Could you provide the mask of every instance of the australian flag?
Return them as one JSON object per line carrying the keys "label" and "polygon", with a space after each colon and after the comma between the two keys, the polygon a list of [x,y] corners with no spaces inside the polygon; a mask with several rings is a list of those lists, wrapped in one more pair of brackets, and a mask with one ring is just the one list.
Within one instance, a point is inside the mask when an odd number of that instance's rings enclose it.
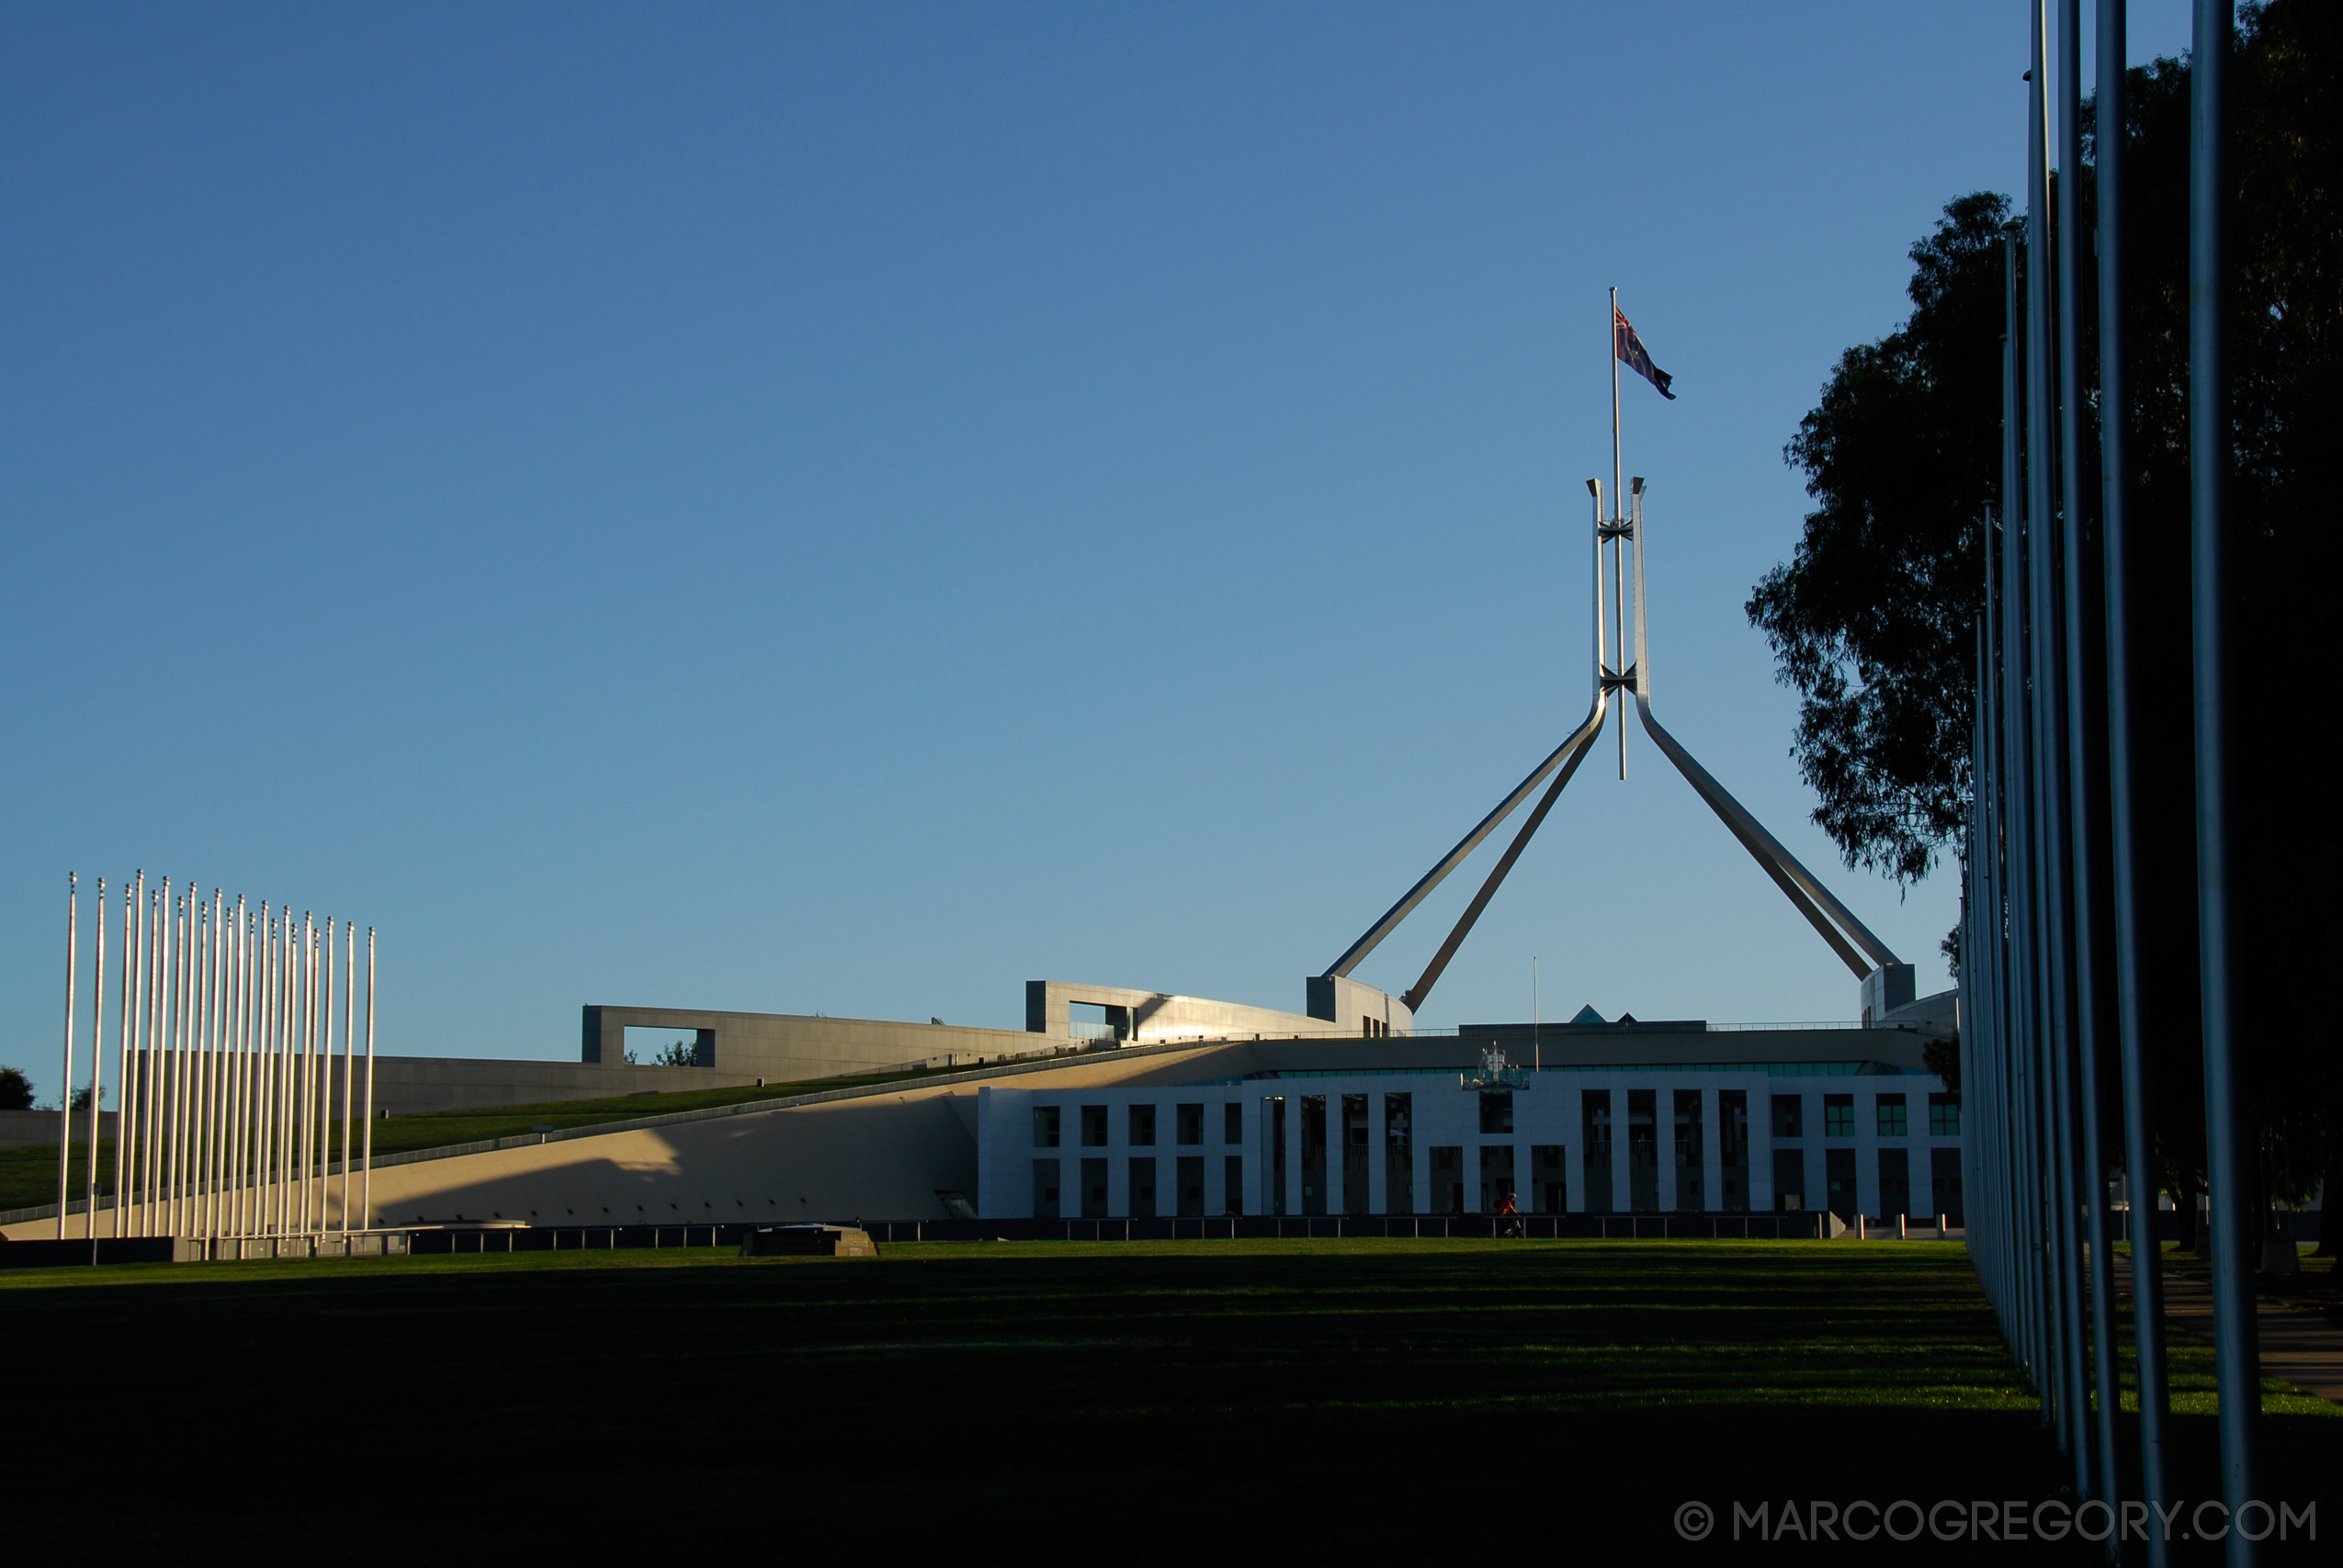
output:
{"label": "australian flag", "polygon": [[1617,359],[1646,378],[1667,399],[1673,401],[1672,377],[1656,367],[1644,344],[1627,319],[1614,306],[1613,318],[1614,350]]}

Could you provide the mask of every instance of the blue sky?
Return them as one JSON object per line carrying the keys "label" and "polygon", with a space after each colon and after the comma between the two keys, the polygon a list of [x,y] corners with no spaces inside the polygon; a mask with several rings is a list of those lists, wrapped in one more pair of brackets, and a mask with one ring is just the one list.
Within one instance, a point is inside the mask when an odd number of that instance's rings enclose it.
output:
{"label": "blue sky", "polygon": [[[1957,895],[1947,874],[1909,893],[1839,865],[1786,753],[1795,710],[1741,604],[1794,541],[1805,498],[1780,452],[1840,351],[1902,319],[1907,250],[1952,195],[2022,180],[2024,4],[1930,6],[11,7],[0,15],[0,639],[10,677],[0,690],[0,1058],[54,1078],[64,875],[172,874],[381,928],[384,1048],[407,1054],[571,1055],[589,1000],[1020,1024],[1027,977],[1140,985],[1284,1007],[1584,712],[1587,476],[1609,471],[1604,288],[1613,283],[1680,400],[1625,386],[1626,457],[1647,493],[1655,707],[1676,735],[1937,987]],[[1851,1017],[1855,984],[1638,732],[1628,782],[1584,769],[1427,1007],[1425,1023],[1525,1016],[1536,954],[1547,1009],[1749,1021]],[[1479,879],[1477,862],[1359,971],[1401,990]],[[2184,5],[2134,4],[2135,58],[2185,45]]]}

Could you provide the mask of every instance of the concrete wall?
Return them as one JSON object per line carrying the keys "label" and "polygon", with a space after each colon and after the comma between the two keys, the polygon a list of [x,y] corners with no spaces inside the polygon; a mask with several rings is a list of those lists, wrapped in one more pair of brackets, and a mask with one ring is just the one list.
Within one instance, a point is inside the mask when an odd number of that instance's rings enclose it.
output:
{"label": "concrete wall", "polygon": [[1412,1012],[1403,1002],[1376,988],[1346,977],[1319,976],[1306,981],[1310,1015],[1334,1023],[1341,1032],[1356,1034],[1371,1032],[1380,1034],[1409,1032],[1415,1026]]}
{"label": "concrete wall", "polygon": [[695,1034],[702,1067],[748,1081],[789,1082],[909,1066],[913,1064],[958,1066],[1049,1049],[1024,1032],[886,1021],[591,1004],[582,1010],[581,1061],[602,1068],[642,1072],[624,1066],[624,1031],[631,1026]]}
{"label": "concrete wall", "polygon": [[[54,1148],[59,1141],[59,1111],[53,1110],[0,1111],[0,1148],[47,1145]],[[110,1139],[115,1134],[116,1113],[100,1111],[100,1139]],[[76,1112],[74,1119],[74,1135],[77,1141],[86,1135],[87,1111]]]}
{"label": "concrete wall", "polygon": [[[1266,1036],[1320,1036],[1346,1032],[1337,1022],[1304,1015],[1202,998],[1123,987],[1059,981],[1036,980],[1026,983],[1026,1031],[1062,1039],[1070,1033],[1070,1007],[1076,1002],[1106,1007],[1110,1020],[1124,1026],[1123,1039],[1138,1043]],[[1347,1033],[1358,1033],[1354,1020]]]}

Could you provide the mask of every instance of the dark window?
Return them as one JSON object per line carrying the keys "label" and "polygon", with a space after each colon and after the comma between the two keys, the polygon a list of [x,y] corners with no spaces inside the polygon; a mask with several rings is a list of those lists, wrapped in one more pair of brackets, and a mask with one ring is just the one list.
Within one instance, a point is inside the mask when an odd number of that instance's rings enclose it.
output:
{"label": "dark window", "polygon": [[1242,1123],[1242,1105],[1237,1102],[1229,1102],[1224,1105],[1224,1145],[1240,1145],[1243,1141]]}
{"label": "dark window", "polygon": [[1567,1212],[1567,1169],[1565,1146],[1557,1145],[1539,1145],[1532,1147],[1532,1196],[1536,1213],[1554,1214]]}
{"label": "dark window", "polygon": [[1300,1144],[1303,1215],[1324,1215],[1327,1212],[1327,1097],[1321,1094],[1300,1097]]}
{"label": "dark window", "polygon": [[1081,1199],[1082,1218],[1104,1218],[1108,1216],[1108,1161],[1104,1158],[1083,1158],[1081,1162]]}
{"label": "dark window", "polygon": [[1930,1134],[1936,1137],[1958,1137],[1961,1134],[1961,1107],[1959,1096],[1955,1094],[1930,1094],[1929,1100]]}
{"label": "dark window", "polygon": [[1803,1137],[1803,1096],[1777,1094],[1771,1097],[1772,1135],[1777,1138]]}
{"label": "dark window", "polygon": [[1104,1106],[1085,1106],[1081,1107],[1082,1147],[1104,1147],[1108,1142],[1108,1108]]}
{"label": "dark window", "polygon": [[1697,1213],[1706,1209],[1704,1183],[1705,1146],[1703,1107],[1703,1090],[1680,1089],[1673,1092],[1673,1153],[1676,1184],[1676,1210]]}
{"label": "dark window", "polygon": [[1157,1213],[1156,1197],[1157,1159],[1152,1156],[1132,1157],[1129,1163],[1129,1216],[1135,1218],[1154,1218]]}
{"label": "dark window", "polygon": [[1854,1150],[1847,1148],[1833,1148],[1825,1150],[1826,1163],[1827,1207],[1843,1221],[1851,1221],[1858,1212]]}
{"label": "dark window", "polygon": [[1156,1107],[1151,1104],[1135,1104],[1128,1106],[1128,1142],[1133,1147],[1153,1147],[1155,1141]]}
{"label": "dark window", "polygon": [[1803,1151],[1795,1149],[1776,1149],[1773,1154],[1775,1207],[1783,1211],[1799,1211],[1807,1208]]}
{"label": "dark window", "polygon": [[1513,1094],[1510,1091],[1485,1091],[1479,1094],[1479,1130],[1484,1134],[1510,1134],[1513,1129]]}
{"label": "dark window", "polygon": [[1723,1187],[1722,1208],[1727,1212],[1746,1212],[1749,1206],[1749,1126],[1747,1092],[1740,1090],[1723,1090],[1718,1093],[1721,1167]]}
{"label": "dark window", "polygon": [[1264,1098],[1262,1103],[1262,1134],[1267,1146],[1266,1177],[1268,1185],[1264,1213],[1281,1215],[1286,1213],[1287,1130],[1285,1117],[1285,1098],[1278,1096]]}
{"label": "dark window", "polygon": [[1204,1157],[1200,1156],[1183,1156],[1177,1158],[1177,1213],[1179,1217],[1202,1217],[1205,1213],[1205,1188]]}
{"label": "dark window", "polygon": [[1415,1213],[1412,1151],[1412,1096],[1405,1093],[1387,1093],[1384,1097],[1387,1180],[1387,1213]]}
{"label": "dark window", "polygon": [[1824,1095],[1825,1136],[1834,1138],[1854,1136],[1853,1099],[1851,1094]]}
{"label": "dark window", "polygon": [[1883,1219],[1908,1214],[1910,1204],[1909,1157],[1907,1149],[1900,1146],[1877,1150],[1880,1196],[1880,1212]]}
{"label": "dark window", "polygon": [[1627,1095],[1631,1209],[1639,1213],[1658,1210],[1658,1159],[1656,1089],[1630,1090]]}
{"label": "dark window", "polygon": [[1342,1151],[1341,1155],[1344,1187],[1342,1212],[1351,1214],[1365,1214],[1369,1210],[1369,1158],[1371,1148],[1366,1094],[1341,1095]]}
{"label": "dark window", "polygon": [[1582,1092],[1582,1144],[1587,1209],[1591,1213],[1615,1212],[1612,1164],[1612,1093],[1608,1090],[1586,1090]]}
{"label": "dark window", "polygon": [[1233,1154],[1224,1156],[1224,1214],[1239,1215],[1243,1213],[1243,1156]]}
{"label": "dark window", "polygon": [[1187,1146],[1201,1145],[1204,1142],[1204,1105],[1199,1103],[1176,1106],[1176,1137],[1179,1145]]}
{"label": "dark window", "polygon": [[1034,1212],[1036,1218],[1054,1219],[1060,1217],[1060,1161],[1055,1158],[1034,1160]]}
{"label": "dark window", "polygon": [[1878,1135],[1884,1137],[1905,1137],[1908,1133],[1906,1097],[1899,1094],[1879,1094],[1875,1100],[1876,1129]]}
{"label": "dark window", "polygon": [[1034,1111],[1034,1145],[1037,1147],[1058,1147],[1060,1144],[1060,1108],[1056,1106],[1035,1106]]}
{"label": "dark window", "polygon": [[1461,1145],[1434,1145],[1430,1151],[1434,1213],[1443,1214],[1460,1214],[1464,1213],[1464,1191]]}
{"label": "dark window", "polygon": [[1931,1203],[1935,1212],[1943,1215],[1953,1224],[1964,1224],[1962,1158],[1958,1148],[1934,1148],[1930,1152]]}
{"label": "dark window", "polygon": [[1483,1145],[1480,1149],[1480,1213],[1498,1213],[1507,1202],[1513,1201],[1518,1206],[1514,1168],[1514,1146],[1510,1144]]}

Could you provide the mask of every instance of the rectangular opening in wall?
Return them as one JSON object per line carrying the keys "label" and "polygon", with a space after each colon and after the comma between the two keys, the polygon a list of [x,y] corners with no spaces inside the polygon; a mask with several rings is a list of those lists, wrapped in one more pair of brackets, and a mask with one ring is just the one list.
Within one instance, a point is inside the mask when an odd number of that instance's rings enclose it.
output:
{"label": "rectangular opening in wall", "polygon": [[1680,1089],[1673,1091],[1673,1150],[1676,1209],[1682,1212],[1703,1213],[1707,1206],[1704,1182],[1705,1162],[1705,1135],[1703,1090]]}
{"label": "rectangular opening in wall", "polygon": [[1568,1212],[1566,1148],[1559,1145],[1538,1145],[1532,1147],[1531,1191],[1535,1213],[1558,1214]]}
{"label": "rectangular opening in wall", "polygon": [[1875,1096],[1875,1117],[1877,1135],[1884,1138],[1890,1137],[1901,1138],[1909,1134],[1906,1096],[1900,1093],[1882,1093]]}
{"label": "rectangular opening in wall", "polygon": [[1613,1128],[1612,1090],[1586,1090],[1582,1092],[1582,1144],[1587,1210],[1593,1213],[1615,1213],[1613,1171]]}
{"label": "rectangular opening in wall", "polygon": [[1109,1161],[1102,1157],[1087,1157],[1081,1160],[1081,1217],[1088,1219],[1109,1217]]}
{"label": "rectangular opening in wall", "polygon": [[1072,1001],[1069,1006],[1069,1036],[1076,1040],[1119,1041],[1130,1038],[1130,1012],[1129,1008]]}
{"label": "rectangular opening in wall", "polygon": [[1960,1100],[1959,1095],[1947,1093],[1929,1095],[1930,1134],[1933,1137],[1958,1137],[1961,1134]]}
{"label": "rectangular opening in wall", "polygon": [[1414,1197],[1412,1144],[1412,1096],[1407,1093],[1385,1093],[1384,1098],[1386,1148],[1387,1213],[1409,1215],[1416,1212]]}
{"label": "rectangular opening in wall", "polygon": [[1060,1189],[1060,1161],[1056,1158],[1039,1158],[1033,1161],[1034,1189],[1034,1215],[1041,1219],[1057,1219],[1061,1217]]}
{"label": "rectangular opening in wall", "polygon": [[1773,1183],[1776,1210],[1799,1213],[1809,1206],[1806,1201],[1804,1151],[1799,1149],[1776,1149],[1773,1153]]}
{"label": "rectangular opening in wall", "polygon": [[1746,1090],[1721,1090],[1718,1095],[1721,1178],[1723,1189],[1721,1208],[1726,1212],[1746,1212],[1749,1205],[1749,1150],[1748,1098]]}
{"label": "rectangular opening in wall", "polygon": [[1154,1156],[1138,1156],[1130,1159],[1128,1168],[1129,1189],[1129,1217],[1150,1219],[1157,1215],[1156,1190],[1157,1160]]}
{"label": "rectangular opening in wall", "polygon": [[1957,1148],[1936,1148],[1930,1150],[1931,1208],[1956,1225],[1964,1224],[1963,1202],[1963,1181],[1961,1151]]}
{"label": "rectangular opening in wall", "polygon": [[1843,1222],[1851,1223],[1858,1213],[1858,1201],[1854,1150],[1851,1148],[1829,1148],[1825,1151],[1826,1206]]}
{"label": "rectangular opening in wall", "polygon": [[1178,1105],[1175,1110],[1177,1144],[1185,1146],[1201,1145],[1204,1142],[1204,1106],[1200,1103]]}
{"label": "rectangular opening in wall", "polygon": [[1348,1214],[1367,1214],[1370,1198],[1369,1164],[1371,1150],[1366,1093],[1341,1095],[1341,1100],[1343,1187],[1342,1212]]}
{"label": "rectangular opening in wall", "polygon": [[1321,1094],[1301,1097],[1302,1214],[1322,1215],[1328,1213],[1327,1097]]}
{"label": "rectangular opening in wall", "polygon": [[1043,1106],[1037,1105],[1033,1108],[1034,1124],[1034,1147],[1060,1147],[1061,1118],[1061,1108],[1054,1105]]}
{"label": "rectangular opening in wall", "polygon": [[1178,1185],[1177,1215],[1185,1218],[1203,1217],[1205,1212],[1205,1163],[1202,1156],[1183,1156],[1178,1157],[1176,1171]]}
{"label": "rectangular opening in wall", "polygon": [[1482,1145],[1479,1151],[1480,1160],[1479,1182],[1480,1212],[1493,1214],[1504,1212],[1509,1203],[1519,1209],[1515,1174],[1514,1146],[1511,1144]]}
{"label": "rectangular opening in wall", "polygon": [[1465,1213],[1462,1145],[1433,1145],[1430,1151],[1431,1179],[1433,1213],[1445,1215],[1459,1215]]}
{"label": "rectangular opening in wall", "polygon": [[1243,1158],[1239,1153],[1224,1156],[1224,1186],[1223,1213],[1228,1215],[1240,1215],[1243,1212],[1242,1195],[1244,1190]]}
{"label": "rectangular opening in wall", "polygon": [[1882,1148],[1877,1151],[1881,1217],[1885,1220],[1909,1213],[1910,1204],[1909,1150],[1900,1147]]}
{"label": "rectangular opening in wall", "polygon": [[623,1045],[624,1060],[630,1066],[713,1068],[715,1065],[715,1030],[664,1027],[625,1026]]}
{"label": "rectangular opening in wall", "polygon": [[1278,1216],[1286,1213],[1287,1134],[1285,1096],[1263,1097],[1261,1106],[1261,1135],[1264,1151],[1261,1165],[1265,1183],[1260,1212]]}
{"label": "rectangular opening in wall", "polygon": [[1150,1103],[1135,1103],[1128,1106],[1128,1143],[1135,1147],[1149,1147],[1154,1146],[1157,1107]]}
{"label": "rectangular opening in wall", "polygon": [[1824,1134],[1829,1138],[1851,1138],[1854,1134],[1853,1096],[1850,1094],[1825,1094],[1824,1099]]}
{"label": "rectangular opening in wall", "polygon": [[1243,1141],[1241,1102],[1226,1102],[1223,1108],[1223,1144],[1229,1145],[1240,1146]]}
{"label": "rectangular opening in wall", "polygon": [[1776,1094],[1771,1097],[1773,1138],[1797,1138],[1803,1136],[1803,1096]]}
{"label": "rectangular opening in wall", "polygon": [[1657,1176],[1658,1162],[1656,1089],[1632,1089],[1627,1092],[1630,1192],[1630,1208],[1636,1212],[1656,1212],[1658,1206]]}
{"label": "rectangular opening in wall", "polygon": [[1479,1132],[1485,1135],[1502,1135],[1511,1134],[1513,1119],[1513,1093],[1510,1090],[1483,1090],[1478,1094]]}
{"label": "rectangular opening in wall", "polygon": [[1085,1105],[1081,1107],[1081,1144],[1083,1147],[1104,1147],[1107,1145],[1109,1135],[1109,1108],[1103,1105]]}

